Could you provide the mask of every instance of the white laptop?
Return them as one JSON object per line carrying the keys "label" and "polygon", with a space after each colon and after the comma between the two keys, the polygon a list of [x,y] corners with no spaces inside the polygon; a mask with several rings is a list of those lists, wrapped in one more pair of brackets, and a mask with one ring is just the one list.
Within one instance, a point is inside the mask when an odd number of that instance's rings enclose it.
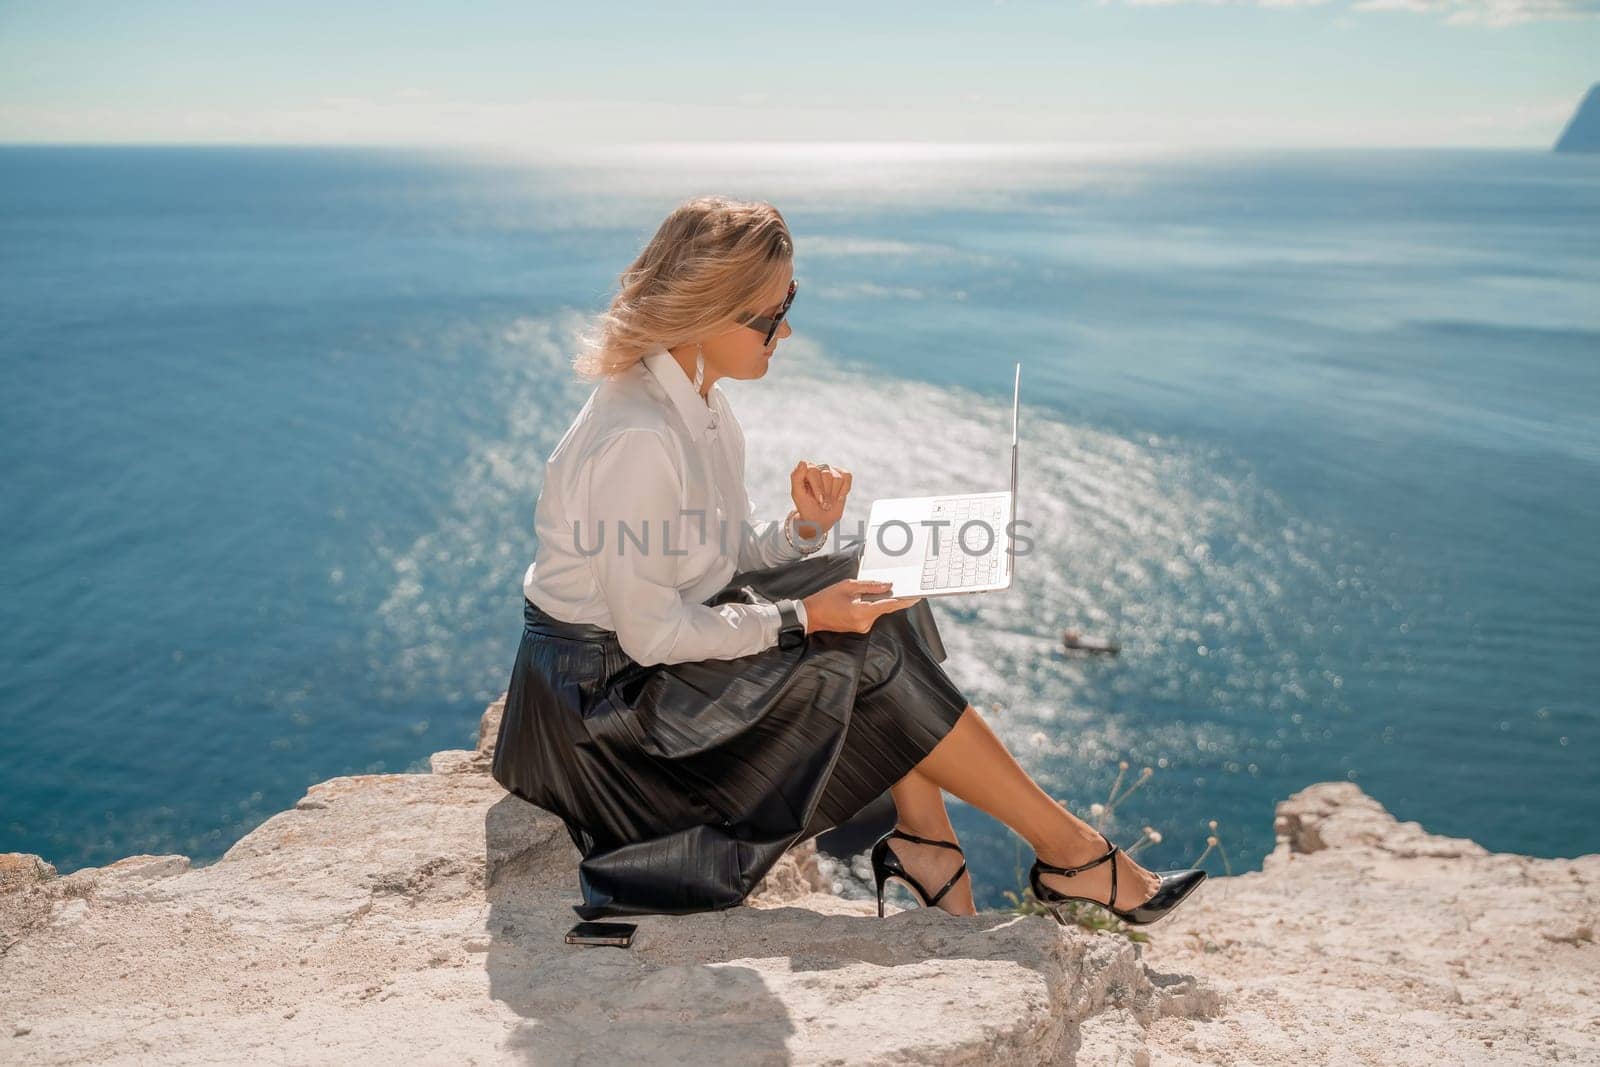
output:
{"label": "white laptop", "polygon": [[930,597],[1004,590],[1012,585],[1014,554],[1011,532],[1015,519],[1018,463],[1018,410],[1020,391],[1020,365],[1015,364],[1011,448],[1011,486],[1009,491],[874,500],[867,523],[865,548],[857,575],[859,579],[893,582],[891,591],[862,596],[863,601],[907,597]]}

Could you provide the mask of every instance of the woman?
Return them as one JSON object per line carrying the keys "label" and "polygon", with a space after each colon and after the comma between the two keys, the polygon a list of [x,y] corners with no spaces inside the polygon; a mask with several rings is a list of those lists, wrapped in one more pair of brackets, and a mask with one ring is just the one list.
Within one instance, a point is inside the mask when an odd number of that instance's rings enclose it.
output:
{"label": "woman", "polygon": [[896,826],[872,850],[881,916],[884,884],[893,876],[913,888],[924,905],[973,915],[970,879],[943,800],[945,790],[996,816],[1033,844],[1039,859],[1030,875],[1035,894],[1047,902],[1089,898],[1140,924],[1165,915],[1205,877],[1200,871],[1152,875],[1045,794],[1022,770],[940,667],[946,655],[930,607],[920,598],[864,600],[889,586],[856,579],[862,545],[817,555],[846,506],[852,472],[803,460],[789,474],[794,508],[781,520],[755,520],[744,484],[744,437],[718,381],[762,379],[778,342],[793,332],[785,317],[795,294],[792,239],[782,215],[770,204],[701,196],[677,206],[629,268],[576,369],[599,383],[549,457],[536,511],[537,555],[523,579],[525,625],[493,759],[493,777],[513,793],[560,816],[581,853],[579,916],[698,912],[738,905],[789,847],[850,818],[888,788],[898,811]]}

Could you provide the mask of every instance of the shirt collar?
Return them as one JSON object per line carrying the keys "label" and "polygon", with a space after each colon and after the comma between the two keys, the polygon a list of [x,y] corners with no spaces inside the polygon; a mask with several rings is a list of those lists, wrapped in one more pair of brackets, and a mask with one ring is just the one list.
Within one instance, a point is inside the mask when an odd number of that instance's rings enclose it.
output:
{"label": "shirt collar", "polygon": [[[700,442],[707,432],[716,428],[717,416],[715,409],[702,399],[690,379],[669,351],[659,348],[645,356],[642,362],[660,384],[679,413],[693,440]],[[711,390],[714,399],[719,387],[715,383]]]}

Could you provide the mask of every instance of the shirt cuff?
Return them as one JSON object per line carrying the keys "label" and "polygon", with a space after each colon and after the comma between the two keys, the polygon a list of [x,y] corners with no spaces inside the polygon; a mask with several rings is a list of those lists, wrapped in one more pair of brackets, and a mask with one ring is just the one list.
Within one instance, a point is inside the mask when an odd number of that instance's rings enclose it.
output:
{"label": "shirt cuff", "polygon": [[768,601],[762,601],[753,605],[759,613],[763,621],[763,648],[773,646],[777,644],[782,625],[782,615],[776,604]]}
{"label": "shirt cuff", "polygon": [[790,541],[791,527],[787,513],[783,518],[773,521],[770,532],[771,554],[777,563],[798,561],[805,554]]}
{"label": "shirt cuff", "polygon": [[802,600],[795,598],[793,602],[801,624],[809,632],[809,626],[805,607]]}

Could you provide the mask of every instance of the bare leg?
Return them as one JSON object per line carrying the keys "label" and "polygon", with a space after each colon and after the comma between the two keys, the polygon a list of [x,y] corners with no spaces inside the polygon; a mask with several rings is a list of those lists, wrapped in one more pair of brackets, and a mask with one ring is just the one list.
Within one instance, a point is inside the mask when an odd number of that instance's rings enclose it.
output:
{"label": "bare leg", "polygon": [[[947,812],[943,791],[933,782],[914,769],[889,789],[897,811],[897,828],[920,837],[959,844]],[[954,850],[895,838],[891,842],[894,851],[914,878],[932,894],[938,891],[963,862],[963,857]],[[976,911],[972,897],[970,871],[956,882],[935,906],[956,915],[974,915]]]}
{"label": "bare leg", "polygon": [[[1100,834],[1045,793],[1015,760],[973,706],[969,705],[953,728],[912,772],[1005,823],[1031,844],[1041,861],[1068,868],[1090,861],[1107,851]],[[1159,878],[1122,853],[1117,856],[1117,906],[1126,910],[1150,898],[1160,886]],[[1112,863],[1106,862],[1070,877],[1045,873],[1040,879],[1053,889],[1105,902],[1109,893]]]}

